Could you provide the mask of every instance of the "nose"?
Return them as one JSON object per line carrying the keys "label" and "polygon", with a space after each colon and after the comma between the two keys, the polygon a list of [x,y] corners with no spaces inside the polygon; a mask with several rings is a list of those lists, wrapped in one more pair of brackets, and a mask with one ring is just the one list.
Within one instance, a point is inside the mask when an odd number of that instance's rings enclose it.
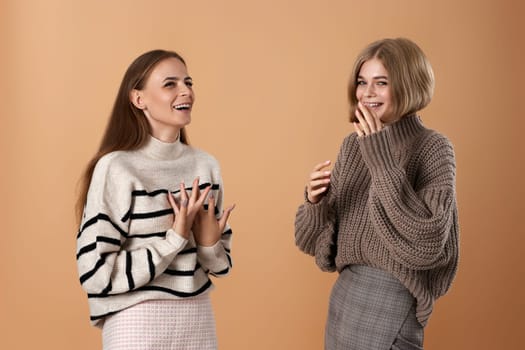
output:
{"label": "nose", "polygon": [[365,92],[365,96],[369,97],[371,96],[375,96],[375,89],[374,84],[367,84],[366,87]]}
{"label": "nose", "polygon": [[187,86],[183,85],[183,86],[180,90],[180,95],[183,96],[188,96],[189,94],[189,90]]}
{"label": "nose", "polygon": [[180,85],[179,90],[179,94],[182,96],[189,96],[191,94],[191,90],[189,86],[187,86],[183,81]]}

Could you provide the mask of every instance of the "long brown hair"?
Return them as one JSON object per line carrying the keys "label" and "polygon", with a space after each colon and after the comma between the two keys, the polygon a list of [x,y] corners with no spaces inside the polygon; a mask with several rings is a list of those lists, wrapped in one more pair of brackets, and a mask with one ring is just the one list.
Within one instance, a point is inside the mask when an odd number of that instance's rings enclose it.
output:
{"label": "long brown hair", "polygon": [[[134,60],[128,68],[124,75],[107,125],[102,139],[97,152],[89,162],[82,175],[79,186],[80,186],[79,194],[76,205],[76,212],[79,223],[82,219],[83,209],[87,198],[87,194],[93,173],[96,165],[100,158],[111,152],[119,150],[135,150],[141,148],[147,141],[151,132],[149,123],[141,110],[134,106],[130,99],[130,94],[133,89],[142,90],[153,68],[162,60],[173,57],[179,59],[185,66],[186,64],[183,58],[175,52],[162,50],[153,50],[143,54]],[[183,127],[180,132],[180,142],[188,144],[187,133]]]}
{"label": "long brown hair", "polygon": [[355,111],[358,102],[356,97],[357,83],[357,79],[363,64],[370,59],[376,58],[380,60],[389,74],[389,83],[391,87],[394,109],[394,113],[398,116],[402,117],[413,114],[422,109],[429,104],[432,98],[434,90],[434,76],[432,68],[429,61],[419,46],[409,39],[403,38],[397,38],[395,39],[384,39],[376,41],[367,46],[358,56],[354,64],[348,87],[348,96],[350,104],[350,122],[357,122],[355,115]]}

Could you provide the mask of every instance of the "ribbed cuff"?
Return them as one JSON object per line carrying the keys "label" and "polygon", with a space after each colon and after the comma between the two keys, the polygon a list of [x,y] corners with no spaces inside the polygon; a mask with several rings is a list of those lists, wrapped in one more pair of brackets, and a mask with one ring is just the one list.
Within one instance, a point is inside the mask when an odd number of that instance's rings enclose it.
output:
{"label": "ribbed cuff", "polygon": [[223,244],[219,239],[213,246],[203,246],[197,245],[197,251],[198,259],[202,265],[211,271],[216,271],[221,270],[225,268],[225,263],[227,260],[225,250]]}
{"label": "ribbed cuff", "polygon": [[387,130],[383,128],[383,130],[368,136],[358,138],[360,149],[364,160],[371,173],[379,172],[395,167],[395,163],[392,154],[388,137]]}
{"label": "ribbed cuff", "polygon": [[174,230],[171,228],[167,230],[166,235],[166,240],[176,248],[178,249],[185,246],[187,244],[188,240],[183,237]]}
{"label": "ribbed cuff", "polygon": [[303,204],[306,215],[306,219],[308,220],[308,225],[317,228],[323,227],[325,222],[328,220],[328,214],[329,210],[327,206],[327,199],[325,195],[320,201],[316,203],[306,202]]}

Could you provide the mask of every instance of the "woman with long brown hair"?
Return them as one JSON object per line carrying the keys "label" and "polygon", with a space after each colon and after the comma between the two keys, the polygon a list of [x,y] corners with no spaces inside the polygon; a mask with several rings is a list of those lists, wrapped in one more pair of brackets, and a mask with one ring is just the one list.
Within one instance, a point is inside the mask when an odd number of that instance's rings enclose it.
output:
{"label": "woman with long brown hair", "polygon": [[310,174],[305,191],[305,203],[298,208],[295,225],[296,242],[301,250],[316,257],[316,262],[322,270],[340,272],[332,290],[325,335],[325,349],[330,350],[413,350],[422,349],[424,329],[432,312],[435,300],[446,293],[454,279],[458,262],[458,228],[455,187],[456,168],[453,146],[445,136],[424,126],[417,113],[431,101],[434,88],[434,76],[430,64],[421,49],[407,38],[380,40],[372,43],[361,52],[355,62],[348,89],[354,132],[345,138],[333,170],[328,171],[329,161],[318,164]]}
{"label": "woman with long brown hair", "polygon": [[209,275],[225,276],[231,268],[230,248],[232,232],[227,221],[233,206],[223,210],[223,186],[218,162],[210,155],[189,145],[185,128],[190,122],[194,100],[193,83],[182,57],[173,51],[155,50],[143,54],[130,65],[124,76],[104,135],[98,151],[88,165],[83,176],[77,206],[80,228],[77,237],[77,263],[82,287],[88,295],[91,323],[102,329],[103,349],[145,349],[156,343],[155,348],[216,349],[215,322],[208,292],[213,288]]}

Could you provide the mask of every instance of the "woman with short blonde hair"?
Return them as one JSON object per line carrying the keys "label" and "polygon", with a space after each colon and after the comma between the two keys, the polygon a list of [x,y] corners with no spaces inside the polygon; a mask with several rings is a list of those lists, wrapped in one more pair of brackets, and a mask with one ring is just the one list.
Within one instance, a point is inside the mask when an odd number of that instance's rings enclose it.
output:
{"label": "woman with short blonde hair", "polygon": [[325,334],[325,349],[330,350],[414,350],[423,348],[423,333],[433,309],[434,302],[448,291],[456,273],[458,261],[458,225],[455,186],[456,167],[453,146],[446,137],[425,127],[417,113],[430,102],[434,88],[434,78],[431,66],[421,49],[409,39],[400,38],[379,40],[370,44],[357,56],[348,88],[352,121],[355,131],[345,138],[333,170],[327,170],[330,161],[317,164],[309,176],[305,191],[305,202],[298,208],[295,224],[296,245],[305,253],[315,256],[316,262],[323,271],[339,271],[339,276],[332,290]]}

